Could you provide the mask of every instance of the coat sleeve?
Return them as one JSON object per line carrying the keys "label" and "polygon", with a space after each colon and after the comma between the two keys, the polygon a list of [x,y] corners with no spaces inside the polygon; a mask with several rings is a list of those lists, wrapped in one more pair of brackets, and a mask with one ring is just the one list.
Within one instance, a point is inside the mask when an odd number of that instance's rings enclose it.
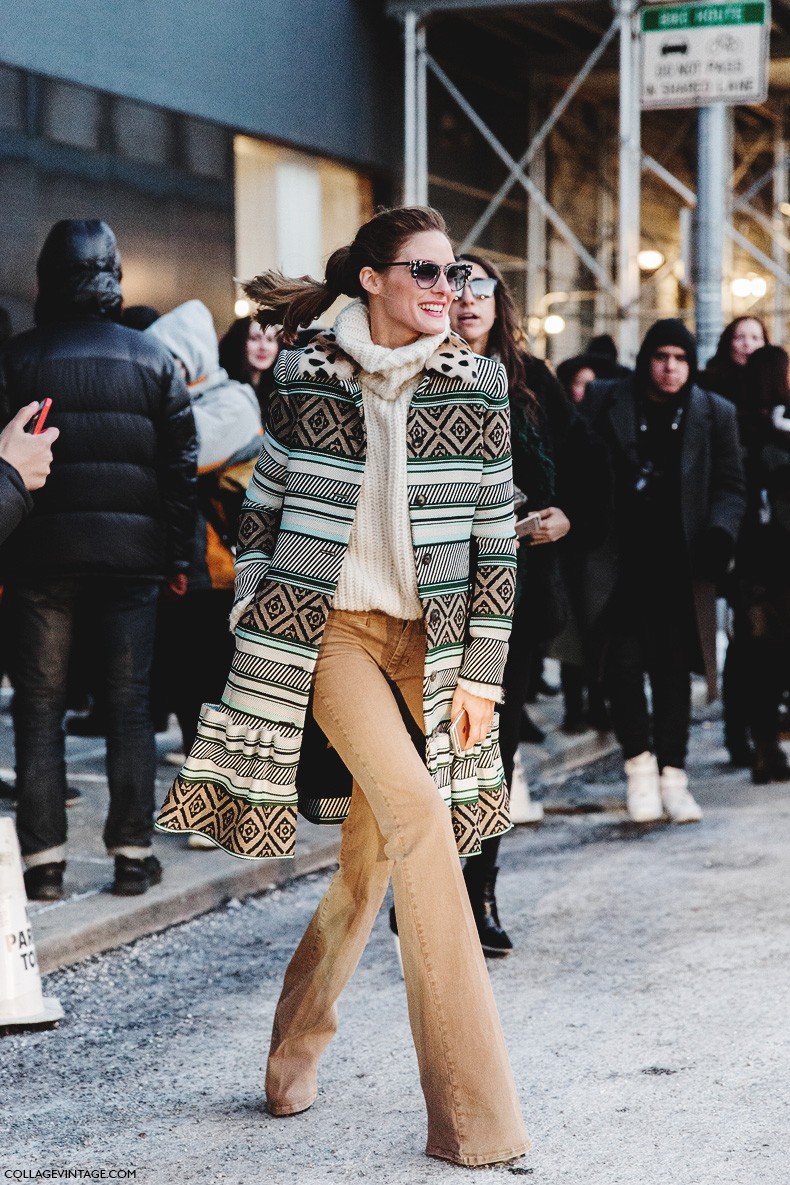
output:
{"label": "coat sleeve", "polygon": [[477,685],[476,694],[486,694],[479,686],[490,687],[489,698],[501,698],[493,693],[501,687],[507,655],[514,606],[516,561],[508,390],[505,369],[498,363],[486,413],[484,431],[484,461],[479,493],[472,529],[477,558],[473,579],[467,638],[459,681]]}
{"label": "coat sleeve", "polygon": [[0,544],[2,544],[32,508],[33,501],[23,482],[20,474],[15,468],[4,460],[0,459]]}
{"label": "coat sleeve", "polygon": [[269,568],[280,523],[288,463],[292,421],[290,396],[285,388],[277,384],[271,396],[267,427],[259,457],[250,480],[240,514],[235,568],[234,607],[231,618],[232,629],[246,606],[250,602]]}
{"label": "coat sleeve", "polygon": [[160,441],[163,459],[161,472],[162,494],[167,532],[168,576],[188,571],[191,559],[197,506],[197,437],[190,400],[185,384],[172,359],[168,358],[163,377],[163,416]]}
{"label": "coat sleeve", "polygon": [[722,529],[736,542],[746,507],[746,487],[735,407],[721,397],[713,395],[709,397],[714,401],[714,443],[712,464],[710,513],[708,526]]}

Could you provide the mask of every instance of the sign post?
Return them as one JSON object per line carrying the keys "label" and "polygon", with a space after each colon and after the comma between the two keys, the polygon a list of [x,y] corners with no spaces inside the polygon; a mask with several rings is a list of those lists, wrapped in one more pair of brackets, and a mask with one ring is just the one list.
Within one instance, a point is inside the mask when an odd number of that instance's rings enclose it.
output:
{"label": "sign post", "polygon": [[714,103],[751,104],[764,102],[767,97],[770,18],[770,7],[766,0],[748,0],[742,3],[698,3],[652,6],[641,9],[642,74],[641,103],[643,109],[682,108],[704,106]]}

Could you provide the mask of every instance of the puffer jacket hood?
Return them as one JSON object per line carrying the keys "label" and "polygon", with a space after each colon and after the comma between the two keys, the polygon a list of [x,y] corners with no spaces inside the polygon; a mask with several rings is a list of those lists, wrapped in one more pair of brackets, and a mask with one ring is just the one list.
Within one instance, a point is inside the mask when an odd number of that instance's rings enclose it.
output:
{"label": "puffer jacket hood", "polygon": [[210,311],[200,300],[190,300],[159,318],[144,332],[160,341],[184,366],[198,435],[198,473],[210,472],[258,454],[263,432],[259,405],[253,389],[248,385],[231,380],[219,364],[218,340]]}
{"label": "puffer jacket hood", "polygon": [[37,261],[38,292],[35,308],[35,321],[37,325],[86,317],[97,317],[119,320],[122,302],[121,281],[122,276],[121,261],[114,233],[106,223],[98,220],[62,220],[54,225],[48,235]]}

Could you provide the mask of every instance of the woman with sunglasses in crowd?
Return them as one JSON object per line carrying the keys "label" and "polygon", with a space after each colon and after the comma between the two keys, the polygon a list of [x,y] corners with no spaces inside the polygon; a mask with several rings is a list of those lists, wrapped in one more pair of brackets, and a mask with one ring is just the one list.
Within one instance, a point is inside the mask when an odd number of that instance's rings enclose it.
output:
{"label": "woman with sunglasses in crowd", "polygon": [[240,520],[234,614],[236,653],[221,704],[204,706],[197,741],[168,797],[158,824],[167,831],[199,830],[236,855],[293,855],[297,805],[313,821],[343,823],[339,866],[287,970],[275,1015],[266,1078],[269,1113],[285,1117],[308,1109],[316,1099],[318,1062],[336,1029],[338,996],[353,973],[391,880],[399,917],[409,1012],[428,1115],[427,1154],[469,1167],[512,1160],[529,1148],[514,1081],[457,854],[478,851],[481,839],[510,827],[493,710],[501,694],[516,579],[507,381],[500,363],[476,356],[448,326],[448,309],[472,269],[455,260],[442,216],[430,208],[414,207],[380,212],[329,258],[323,283],[266,273],[247,286],[263,323],[281,323],[286,343],[345,294],[353,300],[307,347],[279,357],[266,437]]}
{"label": "woman with sunglasses in crowd", "polygon": [[[545,363],[529,353],[510,291],[499,271],[489,260],[472,253],[457,258],[471,266],[470,276],[451,309],[451,325],[466,339],[474,353],[501,361],[508,378],[514,482],[524,496],[523,511],[541,514],[538,528],[520,538],[515,615],[504,680],[505,699],[499,709],[501,752],[507,780],[511,783],[526,697],[537,652],[562,631],[568,617],[569,591],[558,542],[572,529],[576,546],[591,546],[604,536],[609,514],[609,480],[605,448],[577,411]],[[466,862],[464,873],[483,950],[491,957],[507,955],[513,944],[500,924],[495,893],[499,835],[483,841],[481,857]]]}

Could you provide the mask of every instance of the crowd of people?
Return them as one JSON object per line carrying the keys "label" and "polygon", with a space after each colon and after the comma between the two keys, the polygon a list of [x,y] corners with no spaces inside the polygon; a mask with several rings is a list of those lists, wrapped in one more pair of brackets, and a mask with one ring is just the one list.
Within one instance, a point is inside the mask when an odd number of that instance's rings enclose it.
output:
{"label": "crowd of people", "polygon": [[[726,597],[732,625],[723,677],[725,739],[733,765],[750,767],[754,783],[790,778],[779,737],[790,640],[790,395],[787,354],[750,314],[729,324],[706,370],[698,370],[695,338],[679,319],[650,326],[631,371],[605,334],[554,370],[530,353],[508,285],[495,264],[479,254],[454,255],[441,214],[414,206],[380,213],[330,259],[322,283],[265,272],[246,286],[258,315],[235,320],[219,342],[209,309],[192,298],[169,312],[122,304],[120,253],[110,227],[98,221],[62,221],[53,227],[38,258],[35,328],[4,340],[1,365],[0,506],[3,662],[13,690],[17,825],[29,898],[52,901],[64,896],[68,800],[64,729],[106,736],[109,804],[103,839],[115,862],[113,893],[142,894],[163,876],[152,847],[157,730],[175,713],[183,741],[180,768],[156,824],[195,845],[255,858],[293,855],[297,811],[316,822],[344,822],[339,869],[291,963],[277,1010],[267,1075],[267,1104],[274,1115],[294,1114],[312,1104],[318,1059],[334,1030],[335,1001],[355,966],[390,881],[429,1120],[428,1152],[462,1164],[485,1164],[519,1155],[527,1145],[483,959],[513,949],[496,903],[497,868],[518,744],[537,732],[526,710],[549,654],[560,661],[566,732],[612,728],[623,751],[627,811],[634,823],[697,823],[703,817],[685,773],[694,671],[717,696],[717,598]],[[342,295],[350,299],[329,330],[317,327],[322,314]],[[46,400],[52,400],[45,430],[28,431]]]}

